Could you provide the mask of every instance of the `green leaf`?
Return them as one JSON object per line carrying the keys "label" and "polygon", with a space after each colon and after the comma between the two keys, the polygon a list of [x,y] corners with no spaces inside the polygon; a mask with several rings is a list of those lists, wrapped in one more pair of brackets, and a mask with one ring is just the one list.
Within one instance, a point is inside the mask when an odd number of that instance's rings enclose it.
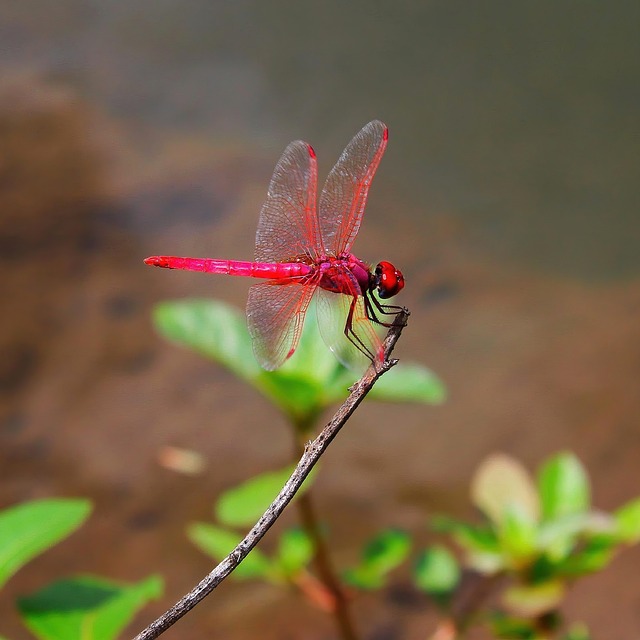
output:
{"label": "green leaf", "polygon": [[502,553],[474,552],[469,552],[467,555],[467,561],[469,568],[474,570],[479,573],[488,576],[497,574],[507,567],[507,561]]}
{"label": "green leaf", "polygon": [[482,574],[491,575],[496,573],[505,567],[505,563],[500,542],[494,529],[487,526],[475,526],[444,516],[437,516],[432,519],[432,528],[442,533],[449,533],[453,539],[466,553],[469,566]]}
{"label": "green leaf", "polygon": [[161,578],[153,576],[136,584],[126,585],[107,581],[101,578],[89,576],[81,576],[58,581],[27,597],[19,599],[18,604],[20,612],[27,627],[41,640],[110,640],[117,637],[131,620],[137,611],[151,599],[157,598],[162,594],[163,584]]}
{"label": "green leaf", "polygon": [[518,510],[531,521],[537,521],[539,514],[539,501],[534,485],[526,468],[513,458],[504,454],[493,454],[484,460],[477,471],[472,481],[471,491],[474,504],[495,524],[499,524],[505,516],[506,511],[517,506]]}
{"label": "green leaf", "polygon": [[580,549],[556,564],[555,569],[558,575],[562,575],[573,578],[584,575],[596,572],[607,566],[614,557],[616,540],[607,534],[603,536],[596,536],[586,541]]}
{"label": "green leaf", "polygon": [[437,545],[425,550],[419,555],[414,571],[414,578],[416,587],[433,595],[450,594],[457,586],[460,578],[460,570],[457,561],[453,555],[446,547]]}
{"label": "green leaf", "polygon": [[[248,382],[286,413],[299,421],[309,420],[323,408],[326,398],[338,393],[333,381],[342,377],[339,373],[345,371],[321,342],[315,322],[306,322],[298,350],[278,371],[268,372],[262,369],[255,359],[244,313],[220,300],[189,300],[165,302],[157,306],[154,313],[154,320],[159,333],[171,341],[190,348],[224,366],[241,379]],[[348,375],[340,384],[339,398],[344,397],[349,383]]]}
{"label": "green leaf", "polygon": [[374,590],[383,588],[385,584],[385,577],[377,572],[374,567],[363,565],[360,565],[346,570],[343,575],[344,581],[351,586],[363,590]]}
{"label": "green leaf", "polygon": [[623,506],[614,513],[615,520],[617,525],[617,532],[620,540],[629,544],[634,544],[640,541],[640,497]]}
{"label": "green leaf", "polygon": [[503,552],[511,561],[514,568],[519,568],[531,561],[536,556],[537,524],[532,520],[531,515],[518,504],[511,504],[505,510],[504,515],[499,527],[498,534]]}
{"label": "green leaf", "polygon": [[374,567],[379,574],[385,574],[397,567],[405,560],[410,550],[411,544],[411,538],[406,532],[396,529],[388,529],[375,536],[366,546],[363,553],[363,563],[370,567]]}
{"label": "green leaf", "polygon": [[361,562],[358,566],[345,572],[345,578],[351,585],[366,589],[379,588],[384,585],[386,575],[402,563],[408,555],[411,545],[411,539],[407,533],[396,529],[390,529],[380,533],[367,543],[363,551]]}
{"label": "green leaf", "polygon": [[[308,427],[325,407],[346,398],[348,387],[357,380],[357,374],[341,366],[321,339],[315,316],[314,303],[310,305],[299,345],[294,355],[278,370],[271,372],[263,371],[255,359],[244,313],[220,301],[208,300],[184,300],[161,303],[154,311],[154,322],[159,333],[172,342],[188,347],[224,366],[241,379],[251,384],[297,424]],[[438,403],[444,399],[444,387],[434,374],[420,365],[408,364],[397,366],[379,380],[369,397],[385,401]]]}
{"label": "green leaf", "polygon": [[296,527],[285,531],[280,537],[279,542],[279,546],[276,561],[283,574],[288,577],[292,577],[296,575],[305,568],[312,561],[314,554],[314,546],[313,542],[307,534],[300,528]]}
{"label": "green leaf", "polygon": [[0,512],[0,588],[15,573],[29,561],[61,540],[77,529],[87,518],[92,508],[90,501],[79,499],[65,499],[59,498],[33,501],[12,507]]}
{"label": "green leaf", "polygon": [[545,551],[550,560],[558,561],[567,556],[581,538],[599,535],[614,535],[616,530],[614,518],[605,513],[592,511],[590,512],[561,516],[549,521],[544,522],[539,528],[538,543],[538,548]]}
{"label": "green leaf", "polygon": [[432,519],[431,524],[433,529],[438,532],[451,534],[455,541],[467,551],[480,552],[500,552],[500,545],[495,530],[490,527],[473,525],[444,516],[437,516]]}
{"label": "green leaf", "polygon": [[539,637],[537,633],[533,622],[525,619],[508,616],[501,612],[494,612],[490,614],[490,625],[494,635],[498,638],[509,640],[537,640]]}
{"label": "green leaf", "polygon": [[242,379],[252,383],[261,375],[262,371],[253,354],[251,339],[248,332],[244,315],[235,308],[223,302],[214,300],[188,299],[184,300],[163,302],[155,307],[153,317],[156,328],[161,335],[170,341],[188,347],[226,367]]}
{"label": "green leaf", "polygon": [[504,605],[517,614],[530,617],[535,617],[557,609],[561,604],[565,594],[565,587],[563,582],[558,580],[534,585],[521,585],[511,587],[504,591],[503,600]]}
{"label": "green leaf", "polygon": [[590,505],[590,491],[588,477],[582,465],[576,456],[569,452],[558,454],[547,461],[541,468],[538,475],[538,488],[541,500],[543,519],[548,520],[559,517],[582,513],[588,510]]}
{"label": "green leaf", "polygon": [[[222,561],[237,545],[243,538],[234,532],[202,522],[195,522],[188,526],[187,535],[194,545],[218,562]],[[271,562],[262,552],[254,548],[233,572],[233,576],[239,579],[263,578],[270,579],[272,571]]]}
{"label": "green leaf", "polygon": [[[262,473],[227,491],[217,500],[214,510],[217,518],[221,523],[231,527],[237,527],[252,526],[264,513],[273,500],[279,493],[291,475],[295,467],[293,464],[280,470]],[[295,497],[303,495],[311,486],[315,474],[312,470]]]}
{"label": "green leaf", "polygon": [[393,402],[416,402],[430,404],[442,404],[446,399],[446,388],[440,379],[429,369],[416,363],[406,363],[400,362],[376,382],[369,395],[370,398],[380,401]]}
{"label": "green leaf", "polygon": [[[272,372],[264,372],[257,380],[256,388],[287,416],[296,426],[301,425],[306,429],[311,427],[323,409],[328,403],[325,397],[325,389],[310,378],[301,378],[282,369]],[[347,383],[341,387],[340,400],[346,396]],[[284,368],[289,363],[285,363]]]}

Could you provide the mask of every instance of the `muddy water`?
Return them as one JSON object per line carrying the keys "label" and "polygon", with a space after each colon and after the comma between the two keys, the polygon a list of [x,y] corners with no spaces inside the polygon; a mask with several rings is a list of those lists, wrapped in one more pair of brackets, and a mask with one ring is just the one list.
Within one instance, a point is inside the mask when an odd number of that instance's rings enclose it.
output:
{"label": "muddy water", "polygon": [[[215,296],[243,307],[248,284],[144,268],[140,260],[153,252],[250,258],[257,214],[274,161],[287,141],[301,136],[314,143],[324,173],[355,130],[375,116],[391,126],[391,143],[376,182],[356,249],[366,259],[388,258],[402,266],[409,282],[403,300],[413,312],[398,355],[430,364],[447,382],[451,398],[442,408],[363,406],[328,454],[316,489],[339,564],[353,561],[364,538],[381,526],[405,526],[424,538],[424,522],[433,510],[471,516],[466,487],[473,470],[485,454],[502,449],[533,465],[559,448],[575,449],[592,472],[596,505],[610,509],[639,493],[640,270],[637,159],[632,133],[638,106],[634,5],[618,3],[603,14],[576,4],[538,4],[535,11],[496,3],[407,5],[373,11],[369,5],[300,7],[292,3],[161,3],[87,5],[66,0],[45,16],[34,0],[0,9],[0,265],[0,462],[2,506],[42,496],[79,495],[95,501],[95,513],[83,530],[13,578],[0,602],[1,632],[14,639],[27,637],[13,612],[12,599],[65,574],[88,572],[134,581],[156,571],[167,577],[167,598],[144,612],[134,630],[200,579],[209,563],[184,540],[184,523],[209,517],[216,494],[253,474],[286,463],[291,447],[285,422],[266,403],[224,371],[158,340],[148,320],[153,303],[170,297]],[[258,585],[228,584],[173,631],[173,637],[333,637],[332,625],[293,595]],[[568,601],[569,617],[586,620],[601,637],[630,637],[640,632],[638,612],[640,554],[635,550],[575,588]],[[371,638],[424,637],[434,617],[421,600],[407,597],[402,574],[395,590],[356,602],[358,624]],[[197,449],[207,458],[207,472],[195,478],[176,475],[158,465],[158,453],[165,444]]]}

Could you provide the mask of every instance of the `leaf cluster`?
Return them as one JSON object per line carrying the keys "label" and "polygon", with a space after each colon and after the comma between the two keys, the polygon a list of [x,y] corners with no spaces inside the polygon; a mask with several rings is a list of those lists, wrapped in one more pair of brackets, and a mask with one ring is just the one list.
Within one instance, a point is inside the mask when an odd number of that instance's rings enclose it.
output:
{"label": "leaf cluster", "polygon": [[[172,342],[189,348],[222,365],[239,378],[252,386],[283,412],[296,427],[307,431],[327,407],[344,399],[347,388],[356,381],[356,375],[341,365],[323,343],[316,323],[312,321],[314,313],[310,312],[296,353],[278,370],[270,372],[263,370],[255,360],[244,314],[226,303],[215,300],[185,300],[165,302],[157,306],[154,313],[155,324],[160,334]],[[444,401],[446,392],[443,384],[430,370],[421,365],[400,363],[379,380],[368,396],[372,399],[390,402],[415,402],[438,403]]]}
{"label": "leaf cluster", "polygon": [[[486,518],[482,524],[472,524],[448,517],[433,518],[432,525],[435,530],[449,536],[463,552],[463,566],[487,577],[502,577],[505,585],[500,594],[502,609],[491,617],[493,632],[498,638],[537,638],[560,627],[559,608],[571,583],[581,577],[605,568],[623,547],[640,542],[640,497],[609,514],[591,506],[589,479],[583,466],[574,454],[563,451],[541,464],[534,480],[519,462],[503,454],[491,455],[479,468],[472,482],[471,493],[473,502]],[[441,596],[435,569],[420,577],[416,574],[416,582],[433,595]],[[457,587],[461,571],[449,563],[445,572],[451,595]],[[573,629],[570,637],[581,637],[582,631]]]}
{"label": "leaf cluster", "polygon": [[[117,637],[132,619],[136,612],[150,600],[160,597],[163,587],[162,581],[157,575],[133,584],[125,584],[87,575],[81,575],[55,581],[26,596],[19,598],[17,602],[18,611],[26,627],[40,640],[111,640]],[[87,500],[58,498],[31,501],[0,511],[0,588],[22,567],[75,531],[88,518],[92,507]]]}

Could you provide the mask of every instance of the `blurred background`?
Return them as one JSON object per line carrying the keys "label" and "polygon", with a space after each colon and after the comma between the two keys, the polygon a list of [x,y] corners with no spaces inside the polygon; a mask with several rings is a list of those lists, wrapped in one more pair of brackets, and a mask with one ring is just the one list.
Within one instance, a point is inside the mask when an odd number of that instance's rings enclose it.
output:
{"label": "blurred background", "polygon": [[[198,581],[211,565],[183,536],[186,522],[209,519],[216,495],[256,473],[286,464],[292,452],[284,420],[257,393],[214,365],[155,336],[149,315],[154,304],[168,298],[210,295],[244,307],[248,281],[150,269],[141,263],[148,254],[166,254],[251,259],[258,213],[275,162],[288,142],[299,137],[315,145],[322,179],[352,136],[376,117],[390,126],[390,143],[377,176],[355,250],[366,261],[390,260],[402,269],[408,283],[399,300],[413,312],[396,354],[429,365],[446,382],[450,397],[442,407],[363,405],[331,448],[315,486],[337,563],[353,559],[371,532],[390,525],[424,532],[427,515],[437,511],[473,516],[467,492],[470,477],[486,453],[506,450],[532,467],[557,449],[574,449],[592,474],[595,505],[611,509],[637,495],[640,458],[640,230],[638,116],[640,104],[640,5],[636,2],[431,2],[153,1],[24,0],[0,4],[0,350],[0,505],[46,496],[87,496],[97,505],[88,525],[12,579],[4,595],[27,593],[64,574],[89,572],[132,582],[157,571],[167,578],[165,599],[146,608],[131,631],[137,631]],[[174,638],[273,637],[333,637],[333,622],[296,597],[261,584],[228,584],[171,631]],[[596,637],[631,637],[640,633],[640,554],[637,548],[572,590],[567,616],[588,621]],[[357,601],[357,625],[371,638],[411,637],[409,624],[424,612],[395,592]],[[207,471],[197,478],[175,474],[158,464],[158,452],[167,445],[196,449],[207,459]],[[3,631],[15,639],[26,637],[8,596],[0,605]]]}

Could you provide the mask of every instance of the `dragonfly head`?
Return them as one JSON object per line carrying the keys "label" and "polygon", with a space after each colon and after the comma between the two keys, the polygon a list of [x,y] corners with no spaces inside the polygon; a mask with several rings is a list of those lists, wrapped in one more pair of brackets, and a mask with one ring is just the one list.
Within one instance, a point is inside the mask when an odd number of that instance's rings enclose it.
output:
{"label": "dragonfly head", "polygon": [[385,299],[395,296],[404,286],[404,277],[402,273],[390,263],[386,261],[382,261],[376,266],[372,284],[372,287],[377,289],[378,298]]}

